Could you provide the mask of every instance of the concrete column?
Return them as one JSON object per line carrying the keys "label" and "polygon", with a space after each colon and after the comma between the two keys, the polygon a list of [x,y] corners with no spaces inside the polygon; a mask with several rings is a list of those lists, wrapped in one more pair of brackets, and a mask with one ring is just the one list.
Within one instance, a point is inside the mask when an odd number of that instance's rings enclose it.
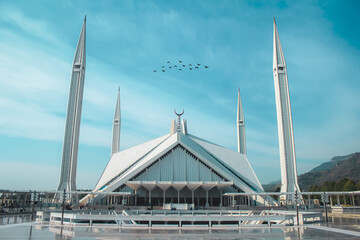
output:
{"label": "concrete column", "polygon": [[180,203],[180,190],[177,190],[178,192],[177,202]]}
{"label": "concrete column", "polygon": [[308,195],[308,208],[310,208],[311,202],[311,195]]}
{"label": "concrete column", "polygon": [[333,205],[332,201],[332,197],[333,196],[329,195],[330,200],[330,204],[331,208]]}
{"label": "concrete column", "polygon": [[149,190],[149,207],[151,204],[151,190]]}
{"label": "concrete column", "polygon": [[208,197],[208,191],[206,191],[206,206],[208,207],[209,206]]}
{"label": "concrete column", "polygon": [[340,198],[338,194],[337,197],[337,205],[340,205]]}
{"label": "concrete column", "polygon": [[165,193],[166,195],[166,190],[164,188],[163,193],[163,204],[165,204],[166,197]]}
{"label": "concrete column", "polygon": [[249,195],[248,198],[248,204],[249,208],[251,205],[250,201],[251,197],[250,199],[251,195]]}
{"label": "concrete column", "polygon": [[17,210],[19,208],[20,204],[20,194],[17,194],[17,205],[16,203]]}
{"label": "concrete column", "polygon": [[355,206],[354,195],[351,195],[352,203],[353,206]]}
{"label": "concrete column", "polygon": [[219,193],[220,191],[220,208],[223,204],[222,199],[222,190],[220,188]]}
{"label": "concrete column", "polygon": [[195,207],[194,198],[194,190],[190,191],[192,192],[192,205],[193,203]]}
{"label": "concrete column", "polygon": [[232,206],[234,209],[235,205],[235,198],[236,197],[232,196]]}
{"label": "concrete column", "polygon": [[[135,190],[135,206],[137,206],[137,190]],[[123,198],[124,198],[124,197],[123,196]]]}

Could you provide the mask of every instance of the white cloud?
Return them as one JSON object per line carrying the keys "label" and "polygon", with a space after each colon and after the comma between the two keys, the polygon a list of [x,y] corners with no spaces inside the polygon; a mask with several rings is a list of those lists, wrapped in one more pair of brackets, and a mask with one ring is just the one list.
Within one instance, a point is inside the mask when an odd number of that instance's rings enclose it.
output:
{"label": "white cloud", "polygon": [[15,7],[13,7],[10,5],[1,4],[0,11],[0,19],[8,24],[15,25],[23,31],[31,35],[36,38],[45,40],[49,43],[53,43],[56,45],[62,44],[61,43],[56,36],[52,30],[54,27],[50,25],[48,21],[41,20],[28,17],[25,15]]}
{"label": "white cloud", "polygon": [[[139,4],[127,2],[115,9],[94,9],[88,6],[83,7],[89,12],[88,33],[88,54],[80,142],[92,146],[110,146],[111,127],[118,85],[121,88],[122,123],[121,144],[123,149],[169,132],[170,120],[174,118],[173,109],[184,109],[190,133],[232,149],[236,148],[236,88],[241,87],[245,112],[248,153],[251,161],[264,177],[259,179],[280,178],[276,171],[269,173],[260,166],[273,166],[279,168],[277,131],[272,79],[271,18],[275,12],[279,18],[278,25],[287,63],[294,121],[295,137],[299,168],[309,168],[311,163],[303,163],[300,159],[314,160],[314,165],[333,156],[356,151],[360,143],[359,123],[359,49],[354,49],[332,31],[330,20],[323,19],[320,7],[289,3],[285,11],[266,3],[260,8],[250,7],[245,3],[237,3],[235,9],[231,3],[216,7],[208,4],[197,5],[191,10],[165,8],[153,3]],[[2,4],[0,12],[0,73],[0,134],[4,135],[62,142],[70,78],[71,63],[76,43],[67,46],[58,35],[54,22],[31,16],[19,7]],[[153,69],[168,59],[175,60],[180,59],[210,63],[212,68],[207,72],[178,74],[173,72],[161,75],[151,74]],[[241,14],[244,8],[250,16]],[[295,16],[304,15],[300,22]],[[191,14],[194,9],[200,13]],[[78,32],[70,34],[77,36]]]}

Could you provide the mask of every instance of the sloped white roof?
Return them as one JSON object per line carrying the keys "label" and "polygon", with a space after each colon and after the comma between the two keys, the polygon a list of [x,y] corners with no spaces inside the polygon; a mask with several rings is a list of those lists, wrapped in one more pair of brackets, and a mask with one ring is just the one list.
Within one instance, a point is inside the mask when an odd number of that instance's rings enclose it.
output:
{"label": "sloped white roof", "polygon": [[208,152],[225,165],[235,170],[240,174],[243,179],[247,180],[247,182],[254,184],[258,188],[262,190],[263,189],[250,164],[246,156],[245,155],[212,143],[205,140],[192,135],[188,135],[189,137],[202,147]]}
{"label": "sloped white roof", "polygon": [[174,135],[165,135],[167,136],[164,141],[163,141],[146,154],[144,157],[135,162],[136,163],[126,169],[116,181],[114,181],[117,185],[116,184],[117,187],[120,179],[122,184],[127,179],[129,179],[148,166],[154,161],[160,157],[172,148],[177,144],[177,134],[172,134]]}
{"label": "sloped white roof", "polygon": [[245,155],[233,151],[188,134],[183,134],[179,131],[174,134],[161,137],[120,152],[113,155],[105,169],[94,190],[97,191],[112,191],[123,184],[140,172],[178,144],[180,144],[205,162],[210,167],[217,170],[221,175],[225,176],[236,185],[245,191],[263,191],[261,186]]}
{"label": "sloped white roof", "polygon": [[[194,141],[195,136],[187,135],[181,135],[181,143],[194,151],[193,153],[199,157],[203,160],[211,167],[218,170],[218,172],[225,176],[230,176],[229,180],[234,182],[234,184],[241,188],[244,192],[255,191],[263,191],[260,183],[255,181],[256,182],[249,181],[249,178],[244,177],[241,173],[236,170],[237,169],[230,166],[235,164],[228,164],[229,157],[224,157],[231,154],[234,159],[233,162],[237,164],[244,169],[241,170],[249,175],[254,174],[251,167],[246,158],[241,158],[241,154],[228,149],[223,148],[222,154],[217,154],[218,158],[212,154],[214,148],[219,146],[208,141],[209,145],[201,146],[198,142]],[[251,179],[257,180],[256,175]],[[206,142],[205,140],[202,141]]]}
{"label": "sloped white roof", "polygon": [[137,161],[142,158],[150,152],[170,136],[169,134],[163,136],[133,147],[122,151],[112,155],[112,156],[97,184],[94,190],[98,190],[111,180],[128,168]]}

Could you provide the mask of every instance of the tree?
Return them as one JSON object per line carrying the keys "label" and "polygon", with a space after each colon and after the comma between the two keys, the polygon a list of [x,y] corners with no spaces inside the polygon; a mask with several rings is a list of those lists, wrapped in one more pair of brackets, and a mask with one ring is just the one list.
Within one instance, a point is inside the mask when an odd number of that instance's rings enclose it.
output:
{"label": "tree", "polygon": [[334,191],[335,189],[336,182],[333,181],[327,182],[328,181],[324,182],[322,186],[321,185],[321,190],[324,191]]}
{"label": "tree", "polygon": [[345,178],[342,179],[337,182],[336,182],[334,191],[343,191],[344,187],[344,186],[347,182],[349,179]]}
{"label": "tree", "polygon": [[343,191],[356,191],[357,187],[355,182],[353,180],[349,179],[348,180],[345,184],[343,188]]}

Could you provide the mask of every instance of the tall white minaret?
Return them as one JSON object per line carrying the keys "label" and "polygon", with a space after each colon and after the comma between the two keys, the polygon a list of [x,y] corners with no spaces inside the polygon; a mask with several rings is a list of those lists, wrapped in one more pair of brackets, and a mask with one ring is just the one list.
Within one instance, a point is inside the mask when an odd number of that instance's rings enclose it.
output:
{"label": "tall white minaret", "polygon": [[60,180],[57,190],[60,191],[64,190],[69,191],[76,191],[76,177],[77,163],[79,139],[81,114],[83,95],[86,61],[86,16],[85,16],[83,25],[78,42],[73,62],[72,71],[68,104],[63,145]]}
{"label": "tall white minaret", "polygon": [[120,100],[120,88],[119,86],[117,100],[115,110],[113,124],[112,144],[111,151],[111,155],[113,155],[115,153],[119,152],[120,146],[120,139],[121,121]]}
{"label": "tall white minaret", "polygon": [[237,116],[237,136],[238,152],[246,155],[246,147],[245,130],[245,126],[244,115],[241,100],[240,93],[240,89],[238,89],[238,97]]}
{"label": "tall white minaret", "polygon": [[[294,193],[296,189],[299,193],[300,191],[297,179],[297,172],[295,150],[293,129],[292,120],[290,100],[286,65],[277,29],[276,24],[274,19],[273,67],[275,92],[276,102],[277,118],[278,130],[279,146],[281,169],[281,192],[290,192]],[[288,203],[292,201],[293,199],[292,195],[286,196],[284,195],[279,199]]]}

